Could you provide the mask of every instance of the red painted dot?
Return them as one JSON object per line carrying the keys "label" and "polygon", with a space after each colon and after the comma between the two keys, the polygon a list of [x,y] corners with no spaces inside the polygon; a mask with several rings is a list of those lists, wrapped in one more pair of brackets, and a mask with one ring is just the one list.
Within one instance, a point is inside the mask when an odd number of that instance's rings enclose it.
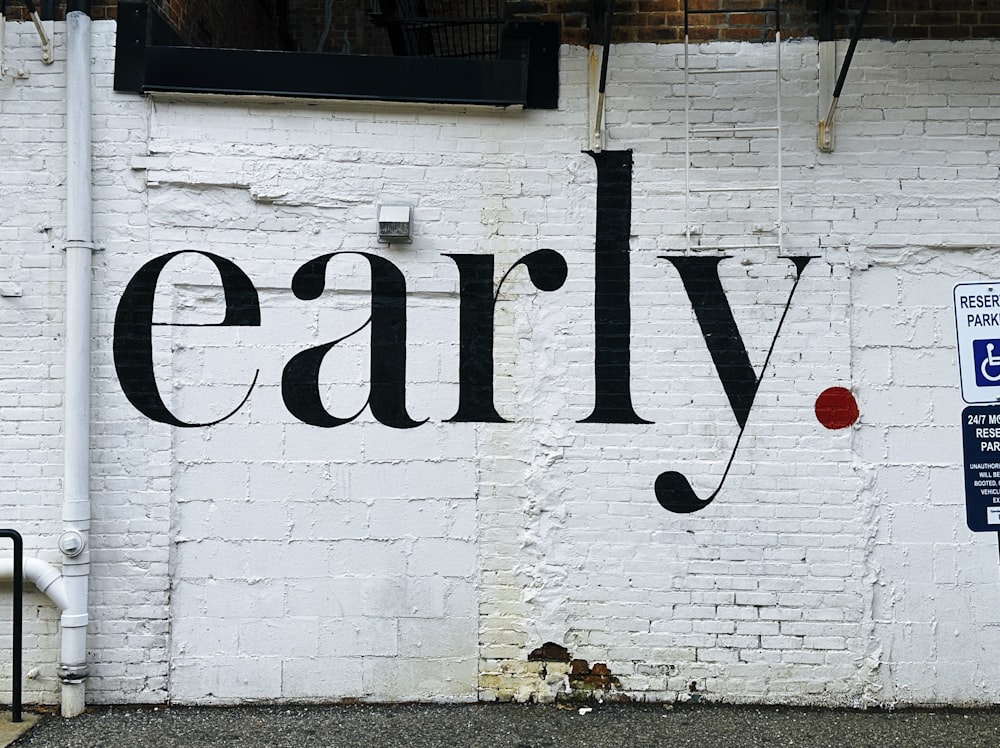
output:
{"label": "red painted dot", "polygon": [[832,387],[823,391],[816,400],[815,407],[815,413],[818,421],[825,427],[832,430],[845,428],[852,425],[859,416],[858,405],[853,395],[848,389],[841,387]]}

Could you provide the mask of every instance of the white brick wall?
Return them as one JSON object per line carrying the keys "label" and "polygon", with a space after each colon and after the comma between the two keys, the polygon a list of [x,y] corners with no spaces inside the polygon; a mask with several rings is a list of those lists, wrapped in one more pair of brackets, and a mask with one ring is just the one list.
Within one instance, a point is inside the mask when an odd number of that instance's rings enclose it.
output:
{"label": "white brick wall", "polygon": [[[526,112],[368,104],[145,98],[111,92],[114,24],[94,25],[95,95],[95,317],[90,698],[96,702],[230,703],[251,700],[551,698],[579,681],[526,659],[547,640],[611,671],[615,690],[635,698],[838,704],[995,703],[995,543],[965,528],[951,287],[988,277],[1000,227],[996,196],[1000,45],[992,42],[862,43],[839,107],[835,153],[816,152],[817,46],[805,40],[784,48],[785,253],[814,255],[799,283],[723,489],[712,506],[691,515],[664,512],[652,491],[657,474],[680,470],[703,498],[718,486],[739,430],[677,271],[663,256],[684,252],[683,85],[677,46],[632,45],[614,48],[608,86],[607,149],[633,149],[631,236],[632,397],[641,425],[579,423],[594,407],[594,251],[596,171],[586,148],[586,51],[563,48],[559,110]],[[57,25],[57,63],[41,66],[28,24],[11,24],[0,86],[0,347],[0,469],[5,521],[25,533],[29,553],[56,563],[60,521],[64,192],[62,25]],[[324,295],[311,302],[294,298],[290,278],[305,261],[333,251],[371,252],[394,262],[407,282],[407,409],[419,428],[389,429],[366,412],[349,424],[325,430],[298,422],[281,402],[281,373],[292,355],[358,330],[368,317],[368,266],[357,256],[331,261]],[[210,252],[234,261],[260,293],[260,328],[158,327],[155,336],[160,388],[179,417],[207,422],[233,409],[260,370],[251,398],[233,417],[212,427],[180,429],[149,421],[123,398],[111,356],[112,321],[125,284],[146,261],[182,249]],[[507,423],[448,423],[458,404],[458,272],[445,253],[494,255],[497,280],[522,257],[545,247],[565,257],[569,278],[556,292],[537,291],[520,267],[504,282],[496,308],[495,403]],[[760,248],[730,252],[719,274],[758,375],[792,286],[792,264]],[[180,324],[217,319],[223,303],[215,271],[190,254],[171,263],[161,278],[156,319]],[[57,699],[58,617],[43,596],[31,594],[27,611],[27,699]],[[325,406],[344,416],[363,408],[368,394],[368,332],[333,348],[322,366]],[[718,78],[696,87],[698,121],[765,120],[768,94]],[[711,201],[699,215],[702,242],[721,234],[741,241],[774,207],[732,198]],[[693,154],[725,179],[759,180],[771,164],[737,139],[708,144]],[[414,244],[388,248],[373,239],[374,205],[387,198],[414,204]],[[829,432],[812,414],[817,394],[835,384],[853,389],[862,414],[854,428]],[[762,62],[772,47],[718,43],[700,51],[697,64]]]}

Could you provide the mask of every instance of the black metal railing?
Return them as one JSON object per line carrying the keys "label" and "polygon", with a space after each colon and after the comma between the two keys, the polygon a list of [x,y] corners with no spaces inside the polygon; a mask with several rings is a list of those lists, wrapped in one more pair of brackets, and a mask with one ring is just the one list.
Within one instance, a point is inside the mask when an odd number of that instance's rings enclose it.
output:
{"label": "black metal railing", "polygon": [[500,55],[502,34],[505,21],[503,0],[377,0],[373,5],[370,17],[375,24],[386,29],[394,55],[457,58],[497,59]]}
{"label": "black metal railing", "polygon": [[23,586],[23,540],[20,534],[12,529],[0,529],[0,537],[10,538],[13,542],[14,550],[13,565],[12,640],[12,690],[11,721],[17,723],[22,721],[22,658]]}

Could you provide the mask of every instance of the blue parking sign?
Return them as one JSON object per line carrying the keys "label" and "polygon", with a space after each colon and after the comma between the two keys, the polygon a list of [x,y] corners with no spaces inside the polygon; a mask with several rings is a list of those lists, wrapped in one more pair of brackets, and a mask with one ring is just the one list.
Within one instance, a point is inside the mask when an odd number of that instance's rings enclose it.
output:
{"label": "blue parking sign", "polygon": [[975,376],[977,385],[983,387],[1000,386],[1000,339],[989,339],[985,340],[973,340],[973,357]]}
{"label": "blue parking sign", "polygon": [[1000,280],[956,284],[953,294],[958,350],[958,364],[962,398],[967,404],[1000,404]]}

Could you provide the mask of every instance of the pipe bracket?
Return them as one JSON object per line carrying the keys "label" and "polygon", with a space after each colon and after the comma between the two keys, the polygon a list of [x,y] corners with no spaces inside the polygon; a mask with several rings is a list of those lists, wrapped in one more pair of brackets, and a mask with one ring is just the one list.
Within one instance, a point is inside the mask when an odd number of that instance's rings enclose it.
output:
{"label": "pipe bracket", "polygon": [[88,677],[88,665],[60,665],[57,670],[58,677],[65,684],[81,683]]}
{"label": "pipe bracket", "polygon": [[67,240],[64,246],[62,247],[63,251],[67,251],[71,249],[78,250],[86,249],[95,252],[103,251],[104,248],[82,240]]}

